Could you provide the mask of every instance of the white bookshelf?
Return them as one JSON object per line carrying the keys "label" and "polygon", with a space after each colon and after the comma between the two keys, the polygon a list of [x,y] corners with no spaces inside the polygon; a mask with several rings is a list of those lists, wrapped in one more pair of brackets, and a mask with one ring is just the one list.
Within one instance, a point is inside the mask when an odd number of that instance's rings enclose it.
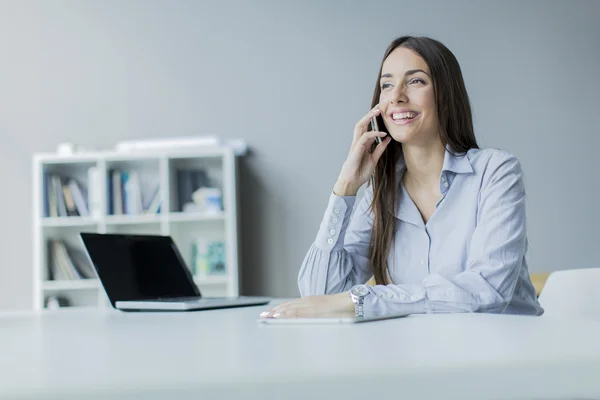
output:
{"label": "white bookshelf", "polygon": [[[238,238],[237,227],[238,202],[237,197],[237,161],[235,152],[230,147],[213,147],[193,151],[175,150],[148,153],[105,151],[69,155],[51,154],[35,154],[33,162],[33,213],[34,217],[33,246],[33,305],[36,310],[43,309],[49,296],[59,296],[69,301],[69,307],[109,307],[104,290],[97,279],[69,279],[51,280],[49,270],[51,255],[48,248],[48,240],[62,240],[69,248],[85,251],[79,236],[81,232],[151,234],[172,236],[187,266],[192,268],[192,243],[201,238],[210,241],[223,241],[225,250],[225,272],[220,274],[194,275],[194,281],[204,296],[239,296]],[[137,171],[141,193],[151,193],[153,186],[158,185],[161,202],[159,213],[114,215],[109,212],[111,171],[116,170]],[[204,170],[212,186],[221,189],[223,206],[221,211],[204,212],[200,211],[182,212],[178,198],[177,171],[182,170]],[[89,194],[90,190],[101,195],[90,195],[88,206],[91,215],[83,216],[49,216],[45,200],[48,190],[44,183],[52,174],[67,178],[74,178]],[[101,179],[90,183],[89,172],[94,166]]]}

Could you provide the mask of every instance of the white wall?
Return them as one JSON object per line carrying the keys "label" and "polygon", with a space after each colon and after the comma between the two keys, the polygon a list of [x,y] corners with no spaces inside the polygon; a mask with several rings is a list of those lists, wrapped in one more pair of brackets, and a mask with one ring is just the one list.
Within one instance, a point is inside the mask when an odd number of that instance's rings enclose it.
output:
{"label": "white wall", "polygon": [[512,1],[495,2],[382,0],[378,1],[142,1],[114,0],[90,1],[0,1],[0,151],[1,213],[0,310],[31,307],[31,207],[31,159],[33,152],[52,151],[59,142],[72,141],[90,146],[109,147],[119,140],[144,137],[179,136],[209,133],[229,138],[244,137],[255,151],[244,161],[242,179],[244,293],[295,297],[297,270],[316,232],[330,191],[348,150],[354,122],[368,109],[381,55],[391,39],[402,34],[426,34],[441,40],[454,51],[462,66],[474,109],[476,130],[480,144],[508,149],[520,158],[526,171],[529,206],[530,267],[534,271],[600,266],[596,231],[600,223],[597,156],[600,146],[598,123],[600,52],[600,1]]}

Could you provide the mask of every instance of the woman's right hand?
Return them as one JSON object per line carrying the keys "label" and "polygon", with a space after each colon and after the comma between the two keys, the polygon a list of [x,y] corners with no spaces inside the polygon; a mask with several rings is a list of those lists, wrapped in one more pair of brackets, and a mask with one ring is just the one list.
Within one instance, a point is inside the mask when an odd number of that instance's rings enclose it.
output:
{"label": "woman's right hand", "polygon": [[369,180],[374,172],[375,166],[391,140],[389,135],[377,145],[371,154],[370,150],[376,137],[382,138],[386,136],[386,132],[374,131],[367,131],[372,117],[379,115],[380,111],[377,105],[359,121],[355,126],[353,141],[347,158],[343,165],[337,181],[334,187],[334,193],[339,196],[355,196],[361,186]]}

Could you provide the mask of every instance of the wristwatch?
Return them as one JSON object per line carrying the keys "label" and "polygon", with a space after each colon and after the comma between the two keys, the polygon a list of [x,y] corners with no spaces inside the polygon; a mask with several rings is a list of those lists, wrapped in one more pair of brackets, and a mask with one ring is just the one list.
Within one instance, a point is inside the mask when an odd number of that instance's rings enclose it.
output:
{"label": "wristwatch", "polygon": [[370,292],[366,285],[356,285],[351,288],[349,292],[352,300],[355,306],[355,318],[363,318],[364,316],[363,306],[365,297],[370,294]]}

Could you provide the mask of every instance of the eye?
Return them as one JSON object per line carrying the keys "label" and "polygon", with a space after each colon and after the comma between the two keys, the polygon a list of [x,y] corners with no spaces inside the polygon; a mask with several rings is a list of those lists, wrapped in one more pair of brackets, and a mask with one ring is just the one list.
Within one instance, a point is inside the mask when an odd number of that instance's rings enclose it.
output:
{"label": "eye", "polygon": [[411,80],[410,79],[409,84],[418,83],[416,82],[423,84],[425,84],[425,81],[423,79],[419,78],[415,78]]}
{"label": "eye", "polygon": [[382,90],[387,88],[391,86],[390,83],[385,83],[381,85],[381,88]]}

